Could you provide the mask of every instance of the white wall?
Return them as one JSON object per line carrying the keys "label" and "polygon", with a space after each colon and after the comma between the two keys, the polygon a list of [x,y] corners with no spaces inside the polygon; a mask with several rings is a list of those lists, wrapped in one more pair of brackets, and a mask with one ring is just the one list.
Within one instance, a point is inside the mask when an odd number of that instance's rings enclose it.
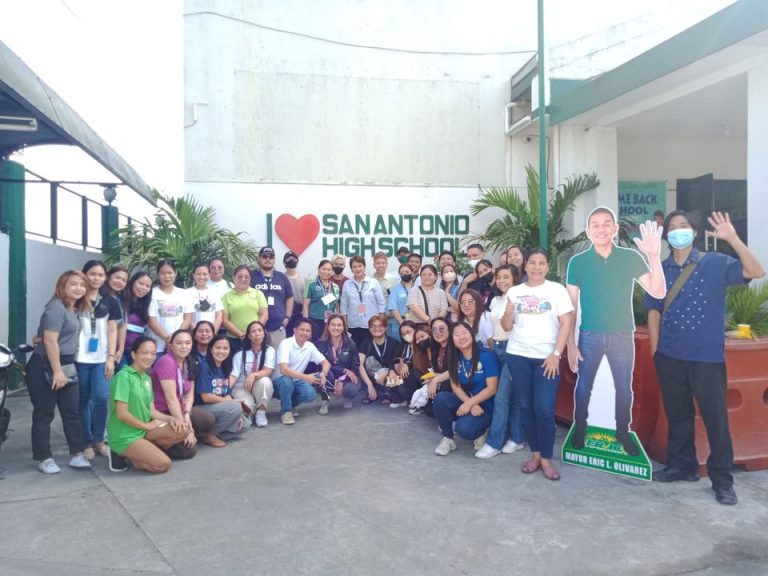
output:
{"label": "white wall", "polygon": [[80,270],[85,262],[92,259],[101,259],[101,254],[27,239],[26,243],[27,257],[27,342],[31,342],[32,336],[36,333],[43,308],[50,299],[55,290],[57,280],[62,273],[71,269]]}
{"label": "white wall", "polygon": [[[342,45],[337,42],[422,50],[449,51],[467,49],[459,22],[452,21],[443,3],[397,0],[387,4],[372,0],[329,0],[319,3],[259,0],[238,4],[209,0],[188,0],[185,5],[186,182],[259,182],[469,186],[505,184],[504,108],[509,94],[509,75],[527,60],[528,54],[473,56],[437,53],[427,54]],[[493,10],[475,10],[487,20],[495,19]],[[263,24],[302,35],[266,30]],[[333,43],[307,37],[307,35],[333,39]],[[496,46],[515,42],[495,39]]]}
{"label": "white wall", "polygon": [[748,136],[749,146],[748,169],[748,206],[749,216],[748,227],[749,245],[764,267],[768,267],[768,209],[766,209],[766,189],[768,189],[768,162],[766,162],[766,150],[768,150],[768,64],[749,71],[748,82]]}
{"label": "white wall", "polygon": [[667,211],[674,209],[676,205],[676,179],[681,178],[691,178],[713,172],[715,179],[747,179],[747,141],[740,138],[657,138],[653,139],[639,138],[635,139],[623,138],[619,134],[618,149],[618,172],[620,180],[667,180]]}

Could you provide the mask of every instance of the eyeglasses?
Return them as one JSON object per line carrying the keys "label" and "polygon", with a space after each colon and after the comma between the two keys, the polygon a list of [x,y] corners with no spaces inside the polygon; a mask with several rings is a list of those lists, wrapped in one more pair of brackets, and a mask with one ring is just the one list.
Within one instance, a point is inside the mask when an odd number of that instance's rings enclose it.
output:
{"label": "eyeglasses", "polygon": [[435,327],[430,330],[434,334],[438,334],[447,333],[447,331],[448,331],[446,327],[440,326],[442,327]]}
{"label": "eyeglasses", "polygon": [[380,324],[373,324],[369,327],[372,329],[383,329],[386,327]]}
{"label": "eyeglasses", "polygon": [[273,254],[264,254],[259,257],[266,260],[273,260],[275,259],[275,255]]}

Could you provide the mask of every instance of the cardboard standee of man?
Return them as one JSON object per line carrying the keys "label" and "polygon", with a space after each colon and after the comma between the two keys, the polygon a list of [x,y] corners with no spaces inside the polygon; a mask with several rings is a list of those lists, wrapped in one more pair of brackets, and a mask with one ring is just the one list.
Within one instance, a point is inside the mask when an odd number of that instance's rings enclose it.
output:
{"label": "cardboard standee of man", "polygon": [[[580,309],[580,321],[568,343],[569,366],[578,376],[574,396],[574,423],[563,446],[563,462],[646,480],[652,479],[650,462],[635,434],[631,431],[632,389],[632,376],[635,355],[634,338],[635,329],[632,300],[635,282],[639,283],[647,293],[656,298],[663,298],[667,291],[660,258],[662,228],[654,221],[647,221],[639,226],[640,237],[633,240],[648,262],[634,249],[620,247],[614,242],[619,230],[614,212],[608,207],[596,207],[588,216],[585,230],[592,246],[572,257],[568,265],[566,287],[576,309]],[[596,382],[606,384],[615,391],[615,406],[598,406],[590,402]],[[615,429],[606,424],[614,419]],[[578,330],[578,346],[575,338]],[[602,426],[591,423],[598,421]]]}

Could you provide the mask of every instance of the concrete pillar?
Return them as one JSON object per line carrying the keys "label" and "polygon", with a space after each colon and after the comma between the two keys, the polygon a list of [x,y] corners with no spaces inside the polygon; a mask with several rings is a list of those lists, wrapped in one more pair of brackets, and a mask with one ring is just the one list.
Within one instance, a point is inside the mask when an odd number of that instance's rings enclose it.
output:
{"label": "concrete pillar", "polygon": [[557,146],[557,166],[552,170],[559,178],[553,185],[559,185],[576,175],[595,172],[601,183],[597,189],[582,196],[576,203],[575,210],[566,219],[565,223],[574,235],[583,231],[588,213],[596,206],[606,206],[612,209],[618,214],[618,169],[617,134],[614,128],[591,127],[575,125],[561,125],[555,128],[559,131],[555,139]]}
{"label": "concrete pillar", "polygon": [[766,206],[766,190],[768,190],[768,164],[765,160],[765,153],[768,148],[768,64],[758,67],[748,72],[748,119],[747,152],[747,182],[748,245],[764,266],[768,266],[768,206]]}

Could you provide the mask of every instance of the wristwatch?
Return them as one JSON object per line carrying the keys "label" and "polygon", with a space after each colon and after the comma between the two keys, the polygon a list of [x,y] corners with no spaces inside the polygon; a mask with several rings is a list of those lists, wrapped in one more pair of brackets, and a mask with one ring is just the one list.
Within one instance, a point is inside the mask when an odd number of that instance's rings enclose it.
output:
{"label": "wristwatch", "polygon": [[560,352],[556,349],[553,351],[553,355],[560,359],[561,356],[561,352]]}

